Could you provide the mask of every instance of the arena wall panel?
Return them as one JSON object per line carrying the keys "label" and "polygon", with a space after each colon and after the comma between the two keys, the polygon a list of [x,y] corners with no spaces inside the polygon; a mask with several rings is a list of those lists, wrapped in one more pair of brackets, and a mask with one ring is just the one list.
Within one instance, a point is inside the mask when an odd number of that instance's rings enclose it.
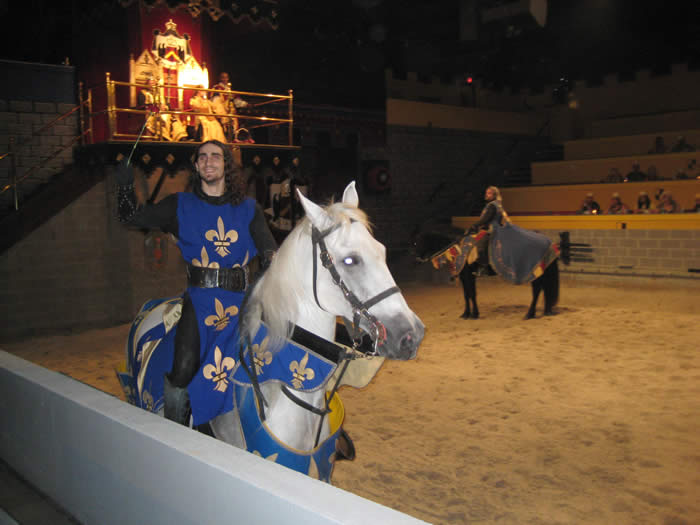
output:
{"label": "arena wall panel", "polygon": [[85,384],[33,364],[0,350],[0,457],[23,478],[47,495],[84,525],[102,525],[134,523],[193,525],[232,523],[364,524],[368,523],[415,524],[424,522],[311,478],[178,425],[130,405]]}

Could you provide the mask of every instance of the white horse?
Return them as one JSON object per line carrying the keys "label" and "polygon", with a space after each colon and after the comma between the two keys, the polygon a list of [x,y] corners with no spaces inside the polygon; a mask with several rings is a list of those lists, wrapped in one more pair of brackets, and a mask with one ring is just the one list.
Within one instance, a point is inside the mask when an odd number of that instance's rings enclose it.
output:
{"label": "white horse", "polygon": [[[384,247],[371,235],[366,215],[358,207],[358,196],[353,181],[345,189],[342,201],[323,208],[299,194],[306,216],[283,242],[268,269],[249,292],[241,309],[239,327],[238,353],[231,351],[211,373],[222,378],[217,389],[230,388],[233,393],[233,408],[210,421],[214,437],[329,482],[339,436],[347,437],[342,430],[343,407],[335,393],[340,384],[365,386],[385,358],[405,360],[414,358],[424,335],[424,325],[407,304],[386,265]],[[130,402],[154,412],[162,412],[162,372],[170,369],[172,347],[160,342],[167,340],[178,318],[179,298],[146,303],[134,324],[127,349],[128,371],[120,377]],[[375,358],[359,357],[359,351],[334,343],[337,317],[345,318],[357,342],[365,332],[373,340]],[[143,370],[159,361],[163,363],[155,373],[149,376]],[[369,376],[360,378],[364,364],[369,366]]]}

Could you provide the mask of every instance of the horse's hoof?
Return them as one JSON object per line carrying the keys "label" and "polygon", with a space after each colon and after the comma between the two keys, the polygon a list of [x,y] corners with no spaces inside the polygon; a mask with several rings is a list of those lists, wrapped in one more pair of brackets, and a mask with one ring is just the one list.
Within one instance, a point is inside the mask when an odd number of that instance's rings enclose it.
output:
{"label": "horse's hoof", "polygon": [[543,315],[548,316],[552,316],[556,315],[556,313],[552,311],[545,311],[543,314]]}
{"label": "horse's hoof", "polygon": [[524,320],[534,319],[536,317],[534,313],[530,313],[528,312],[524,318]]}
{"label": "horse's hoof", "polygon": [[345,460],[354,460],[356,455],[354,444],[352,440],[344,429],[341,429],[340,433],[336,442],[336,461]]}
{"label": "horse's hoof", "polygon": [[462,313],[460,317],[462,319],[469,319],[470,317],[470,313],[467,311],[466,311]]}
{"label": "horse's hoof", "polygon": [[471,318],[474,319],[479,319],[479,312],[473,312]]}

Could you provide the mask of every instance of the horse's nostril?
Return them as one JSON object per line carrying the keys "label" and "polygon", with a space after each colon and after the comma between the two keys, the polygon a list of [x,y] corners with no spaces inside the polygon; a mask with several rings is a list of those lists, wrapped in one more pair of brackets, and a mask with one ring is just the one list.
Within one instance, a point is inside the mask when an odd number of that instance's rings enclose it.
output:
{"label": "horse's nostril", "polygon": [[400,347],[402,351],[411,350],[415,347],[415,340],[413,332],[407,332],[402,338],[400,342]]}

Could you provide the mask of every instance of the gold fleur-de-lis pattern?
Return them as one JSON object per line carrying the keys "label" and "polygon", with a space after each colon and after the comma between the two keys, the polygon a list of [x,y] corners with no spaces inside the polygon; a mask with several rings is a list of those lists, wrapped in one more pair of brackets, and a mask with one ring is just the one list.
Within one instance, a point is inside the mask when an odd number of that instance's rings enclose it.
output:
{"label": "gold fleur-de-lis pattern", "polygon": [[141,396],[142,406],[148,411],[152,412],[154,405],[154,400],[152,395],[149,390],[144,390]]}
{"label": "gold fleur-de-lis pattern", "polygon": [[298,362],[295,360],[290,363],[289,368],[293,375],[292,384],[296,389],[300,389],[306,379],[311,380],[316,376],[314,370],[306,367],[307,362],[308,364],[309,354],[305,353],[304,357]]}
{"label": "gold fleur-de-lis pattern", "polygon": [[192,261],[192,265],[197,267],[214,268],[219,268],[220,266],[218,262],[214,261],[209,262],[209,257],[205,247],[202,247],[201,254],[201,261],[195,258]]}
{"label": "gold fleur-de-lis pattern", "polygon": [[256,369],[256,373],[260,376],[265,365],[269,365],[272,361],[272,354],[267,348],[269,341],[269,336],[267,336],[260,343],[256,343],[252,345],[253,357],[254,365]]}
{"label": "gold fleur-de-lis pattern", "polygon": [[208,230],[205,234],[205,238],[209,241],[214,243],[215,251],[222,257],[230,254],[228,247],[239,239],[237,231],[233,229],[226,231],[223,220],[219,215],[217,222],[217,230]]}
{"label": "gold fleur-de-lis pattern", "polygon": [[[265,459],[276,463],[279,453],[274,453],[266,457],[263,458]],[[252,453],[262,458],[263,457],[261,453],[257,450],[253,450],[253,452]]]}
{"label": "gold fleur-de-lis pattern", "polygon": [[239,311],[237,305],[232,305],[227,308],[225,308],[219,299],[215,298],[215,314],[210,315],[205,318],[204,322],[206,326],[214,327],[215,331],[221,331],[228,325],[232,317],[237,315]]}
{"label": "gold fleur-de-lis pattern", "polygon": [[215,347],[214,357],[215,365],[209,364],[203,367],[203,374],[206,379],[213,381],[215,390],[219,392],[225,392],[229,384],[228,377],[228,372],[232,370],[235,366],[235,360],[229,356],[222,359],[222,353],[219,347]]}

